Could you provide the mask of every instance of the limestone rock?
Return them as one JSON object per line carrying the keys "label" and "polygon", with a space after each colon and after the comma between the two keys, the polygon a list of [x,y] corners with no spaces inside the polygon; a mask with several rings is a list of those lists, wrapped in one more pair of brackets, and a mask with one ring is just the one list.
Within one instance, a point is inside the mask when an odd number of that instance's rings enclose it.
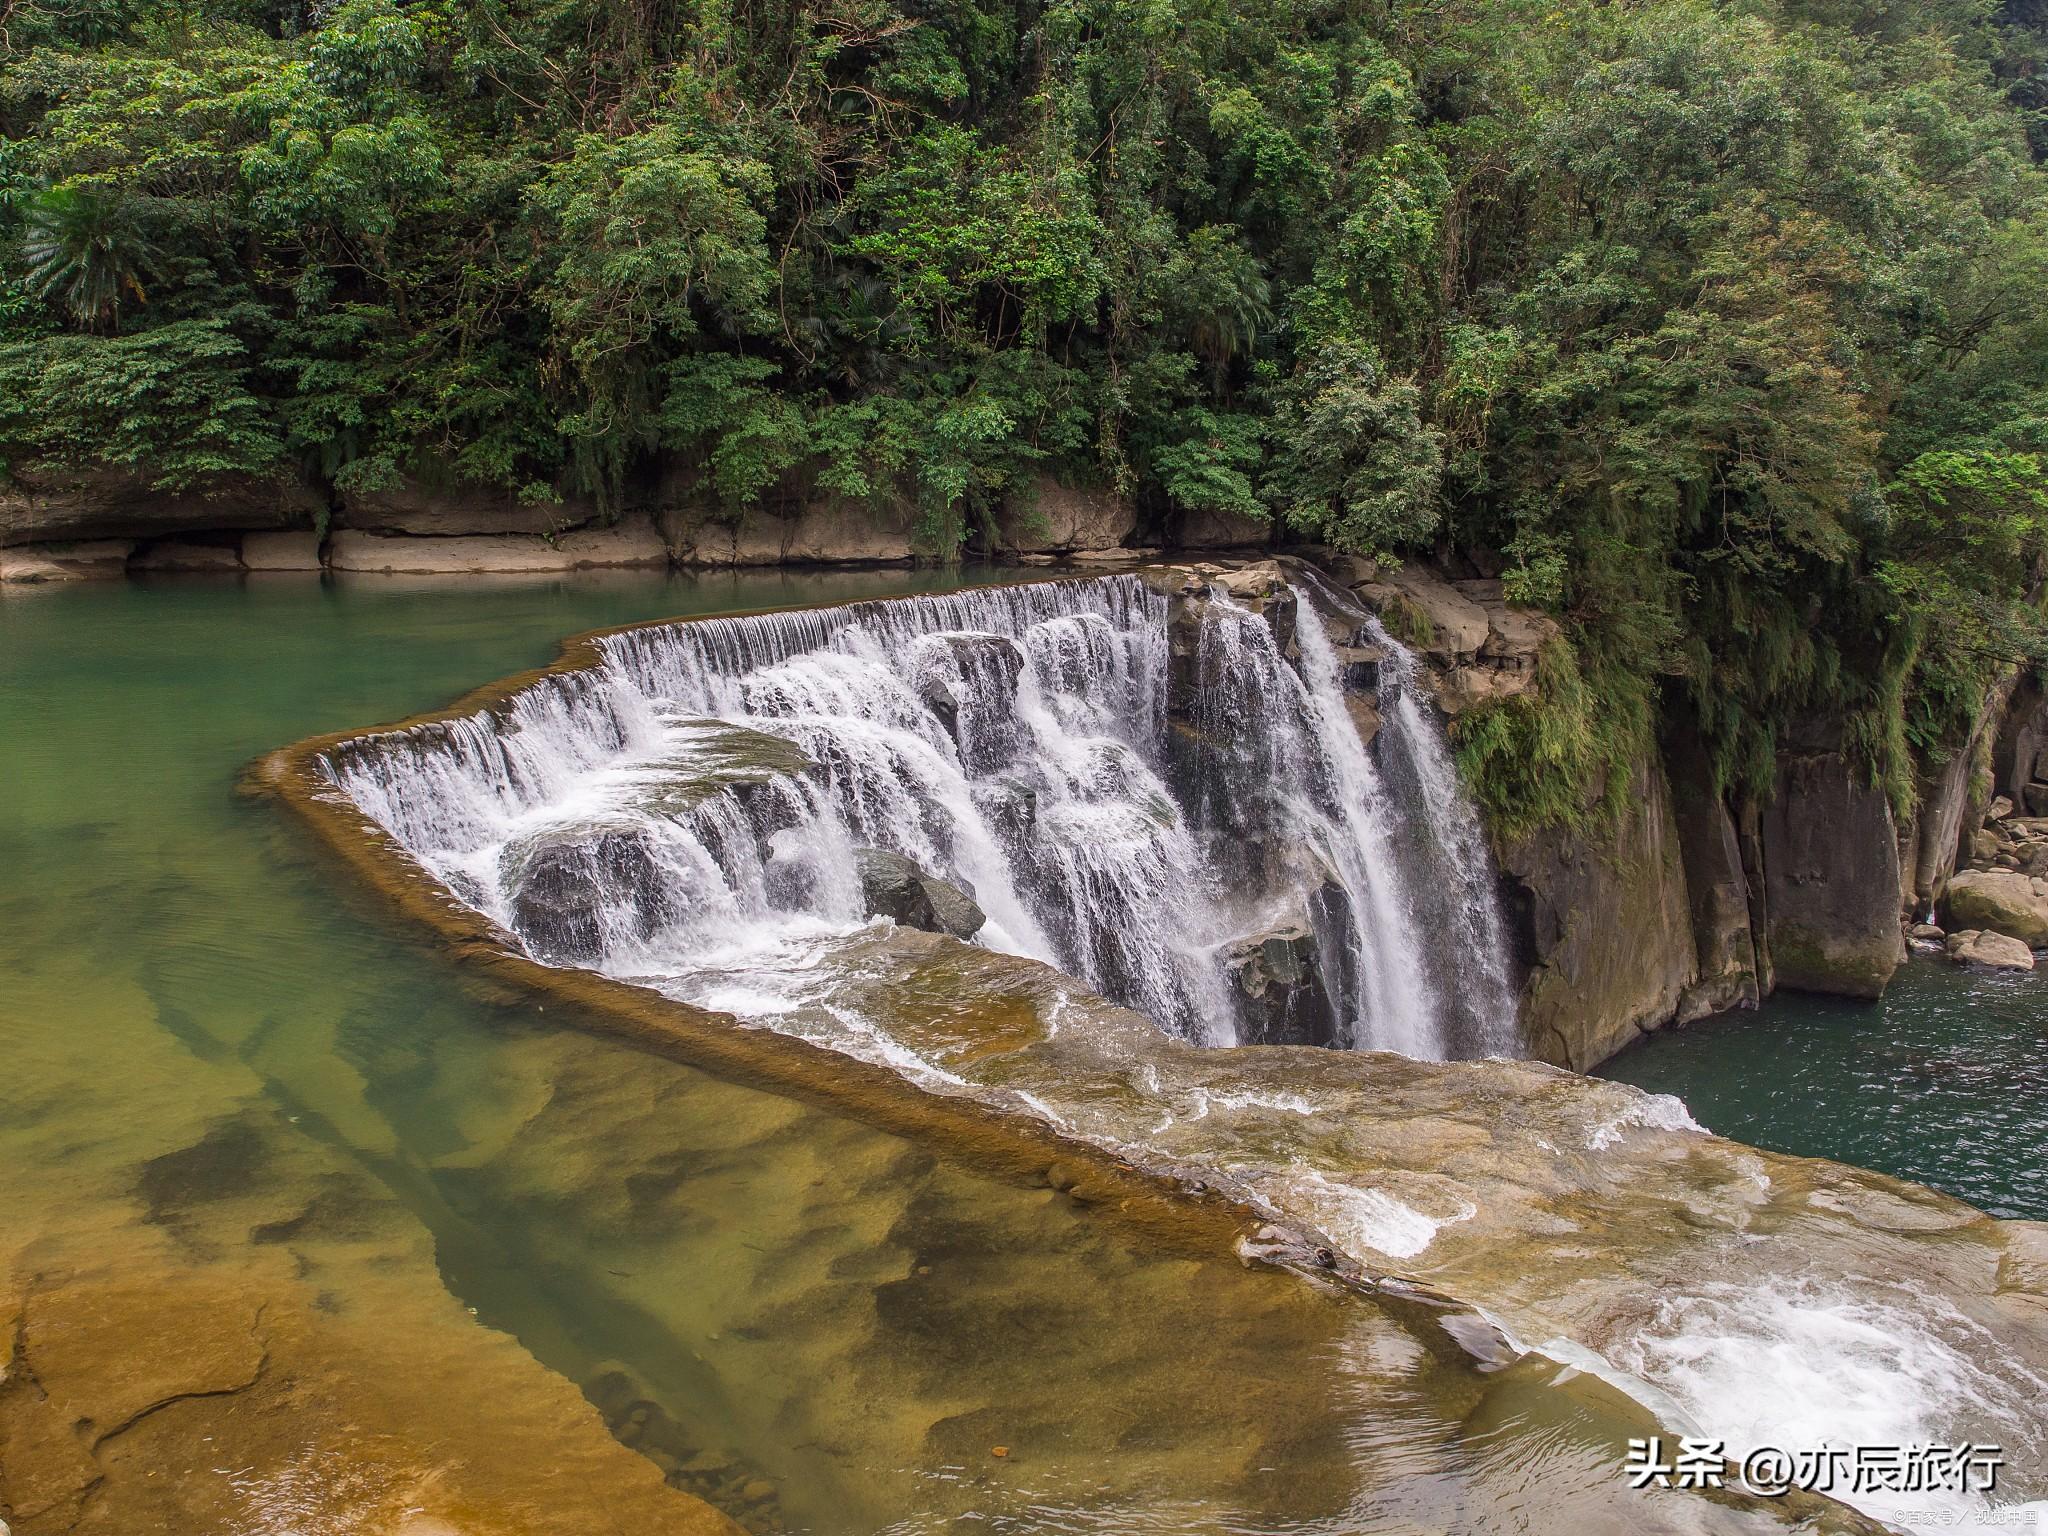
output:
{"label": "limestone rock", "polygon": [[1886,796],[1855,771],[1838,750],[1836,733],[1824,726],[1810,726],[1781,747],[1775,794],[1760,816],[1768,948],[1777,984],[1797,989],[1861,997],[1878,997],[1905,956],[1898,914],[1901,887],[1899,841]]}
{"label": "limestone rock", "polygon": [[1919,923],[1908,930],[1908,937],[1914,940],[1925,942],[1942,942],[1946,936],[1943,929],[1931,923]]}
{"label": "limestone rock", "polygon": [[864,903],[870,916],[885,916],[903,926],[950,934],[959,939],[971,939],[987,919],[970,895],[953,884],[926,873],[915,861],[892,851],[870,848],[854,850]]}
{"label": "limestone rock", "polygon": [[1733,1008],[1757,1006],[1762,990],[1752,927],[1748,886],[1734,821],[1725,802],[1715,793],[1704,746],[1692,732],[1679,732],[1666,744],[1665,758],[1673,793],[1675,815],[1698,963],[1698,977],[1686,990],[1677,1013],[1681,1023]]}
{"label": "limestone rock", "polygon": [[252,571],[285,572],[318,571],[322,569],[320,536],[311,530],[278,532],[252,532],[243,537],[241,548],[242,565]]}
{"label": "limestone rock", "polygon": [[153,543],[132,560],[130,568],[143,571],[180,572],[239,572],[243,567],[237,550],[234,546],[179,539],[167,539]]}
{"label": "limestone rock", "polygon": [[1947,935],[1946,946],[1950,958],[1960,963],[1974,964],[1996,969],[2031,971],[2036,966],[2033,952],[2026,943],[2001,933],[1973,930],[1966,930]]}
{"label": "limestone rock", "polygon": [[1508,929],[1526,973],[1520,1008],[1525,1038],[1536,1057],[1585,1072],[1637,1036],[1670,1021],[1699,972],[1684,870],[1668,782],[1661,762],[1652,758],[1636,766],[1621,819],[1610,832],[1593,837],[1557,829],[1541,831],[1500,849]]}
{"label": "limestone rock", "polygon": [[1956,875],[1949,883],[1945,899],[1947,926],[1952,929],[1984,929],[2011,937],[2030,946],[2048,946],[2048,881],[2012,871],[1975,870]]}
{"label": "limestone rock", "polygon": [[109,578],[123,575],[135,545],[127,539],[18,546],[0,549],[0,583],[26,584]]}
{"label": "limestone rock", "polygon": [[630,519],[610,527],[581,529],[551,542],[533,535],[465,535],[446,537],[411,537],[346,529],[336,532],[329,545],[329,565],[340,571],[418,574],[493,574],[556,573],[588,568],[664,566],[668,561],[668,546],[645,519]]}
{"label": "limestone rock", "polygon": [[1104,563],[1135,535],[1138,514],[1131,500],[1103,487],[1067,485],[1049,474],[1036,477],[1027,491],[1006,501],[997,516],[995,549],[1029,553],[1070,552],[1078,559],[1093,557],[1090,563]]}
{"label": "limestone rock", "polygon": [[660,524],[677,563],[690,566],[745,567],[817,563],[850,564],[906,564],[917,559],[916,527],[918,519],[913,508],[893,502],[832,499],[793,508],[785,516],[765,511],[751,513],[737,522],[728,522],[681,507],[664,513]]}
{"label": "limestone rock", "polygon": [[2013,801],[2005,795],[1996,795],[1986,809],[1985,818],[1987,822],[2001,821],[2010,816],[2014,809]]}
{"label": "limestone rock", "polygon": [[0,546],[106,539],[144,539],[189,532],[310,527],[325,501],[308,485],[294,477],[216,476],[183,490],[157,490],[143,471],[117,466],[75,468],[43,464],[15,464],[0,487]]}

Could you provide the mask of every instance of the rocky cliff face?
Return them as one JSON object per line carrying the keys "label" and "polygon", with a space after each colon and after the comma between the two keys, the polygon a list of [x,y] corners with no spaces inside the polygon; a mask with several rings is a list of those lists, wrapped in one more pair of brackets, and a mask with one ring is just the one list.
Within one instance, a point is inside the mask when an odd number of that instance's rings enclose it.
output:
{"label": "rocky cliff face", "polygon": [[1765,937],[1776,985],[1864,998],[1877,998],[1906,954],[1900,916],[1901,879],[1898,834],[1884,792],[1872,786],[1845,761],[1835,730],[1811,724],[1779,747],[1776,792],[1760,817]]}
{"label": "rocky cliff face", "polygon": [[[1735,806],[1714,791],[1701,743],[1677,732],[1632,769],[1625,811],[1615,823],[1551,829],[1495,848],[1522,974],[1521,1019],[1530,1053],[1581,1071],[1595,1065],[1645,1031],[1756,1003],[1776,985],[1858,997],[1877,997],[1905,955],[1901,904],[1931,900],[1955,865],[1956,838],[1972,800],[1967,762],[1936,775],[1922,818],[1901,834],[1882,792],[1869,786],[1845,759],[1835,725],[1809,721],[1784,743],[1774,795],[1765,805]],[[1536,655],[1558,630],[1545,616],[1507,605],[1497,581],[1448,579],[1418,564],[1387,573],[1340,557],[1329,562],[1361,600],[1412,635],[1433,669],[1438,703],[1450,715],[1537,689]],[[2018,731],[2010,757],[2048,742],[2048,717],[2031,733]],[[1979,723],[1979,738],[1998,729],[1995,700]],[[1604,787],[1588,785],[1589,812]]]}
{"label": "rocky cliff face", "polygon": [[1498,849],[1510,923],[1527,970],[1520,1001],[1527,1048],[1538,1058],[1584,1072],[1646,1031],[1673,1020],[1700,974],[1679,834],[1663,765],[1653,759],[1637,766],[1621,822],[1591,837],[1559,827]]}

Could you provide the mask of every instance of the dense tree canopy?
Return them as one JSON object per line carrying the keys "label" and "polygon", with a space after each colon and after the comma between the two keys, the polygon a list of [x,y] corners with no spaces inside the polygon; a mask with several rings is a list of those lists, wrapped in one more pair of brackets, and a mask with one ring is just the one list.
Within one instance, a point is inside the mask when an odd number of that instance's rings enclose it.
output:
{"label": "dense tree canopy", "polygon": [[2044,654],[2035,608],[2048,515],[2048,21],[2041,0],[1141,0],[0,0],[0,441],[6,454],[130,462],[172,487],[224,470],[297,467],[342,487],[377,487],[424,466],[540,499],[578,490],[613,504],[677,468],[725,515],[819,490],[915,503],[929,549],[946,556],[1036,469],[1111,484],[1159,518],[1191,512],[1265,519],[1368,555],[1453,549],[1568,620],[1541,705],[1499,709],[1464,726],[1465,757],[1505,826],[1566,814],[1672,710],[1690,714],[1728,784],[1759,786],[1790,711],[1831,711],[1894,793],[1954,744],[1992,669]]}

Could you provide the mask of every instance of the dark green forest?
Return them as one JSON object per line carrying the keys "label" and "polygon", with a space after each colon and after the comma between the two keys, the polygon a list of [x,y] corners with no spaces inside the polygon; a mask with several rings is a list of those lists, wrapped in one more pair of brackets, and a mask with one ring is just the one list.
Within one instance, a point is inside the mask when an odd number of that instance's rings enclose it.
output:
{"label": "dark green forest", "polygon": [[430,463],[471,482],[622,506],[655,474],[681,469],[720,516],[821,493],[911,503],[933,557],[948,558],[1039,473],[1116,488],[1160,526],[1189,511],[1277,521],[1289,536],[1376,557],[1454,554],[1566,621],[1545,659],[1543,696],[1462,720],[1461,751],[1499,827],[1567,818],[1672,719],[1700,732],[1723,786],[1760,789],[1787,721],[1808,713],[1841,721],[1857,759],[1906,806],[1917,774],[1956,749],[1993,673],[2048,657],[2038,615],[2048,493],[2048,0],[1235,0],[208,0],[0,0],[0,457],[133,464],[170,489],[229,472],[310,474],[329,486],[377,488]]}

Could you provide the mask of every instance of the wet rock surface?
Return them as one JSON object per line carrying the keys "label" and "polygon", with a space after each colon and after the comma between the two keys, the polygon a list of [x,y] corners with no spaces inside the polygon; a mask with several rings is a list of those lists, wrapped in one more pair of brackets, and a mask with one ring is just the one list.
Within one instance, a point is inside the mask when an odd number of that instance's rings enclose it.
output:
{"label": "wet rock surface", "polygon": [[2048,880],[2016,869],[1967,870],[1948,881],[1944,904],[1947,926],[1954,929],[1981,928],[2007,935],[2032,947],[2048,946]]}
{"label": "wet rock surface", "polygon": [[882,849],[862,848],[854,851],[864,908],[870,916],[884,917],[908,927],[969,940],[984,926],[987,917],[969,894],[951,883],[929,874],[908,857]]}
{"label": "wet rock surface", "polygon": [[2036,967],[2033,952],[2026,943],[2001,933],[1964,930],[1944,936],[1949,957],[1960,963],[1979,965],[1995,969],[2030,971]]}

